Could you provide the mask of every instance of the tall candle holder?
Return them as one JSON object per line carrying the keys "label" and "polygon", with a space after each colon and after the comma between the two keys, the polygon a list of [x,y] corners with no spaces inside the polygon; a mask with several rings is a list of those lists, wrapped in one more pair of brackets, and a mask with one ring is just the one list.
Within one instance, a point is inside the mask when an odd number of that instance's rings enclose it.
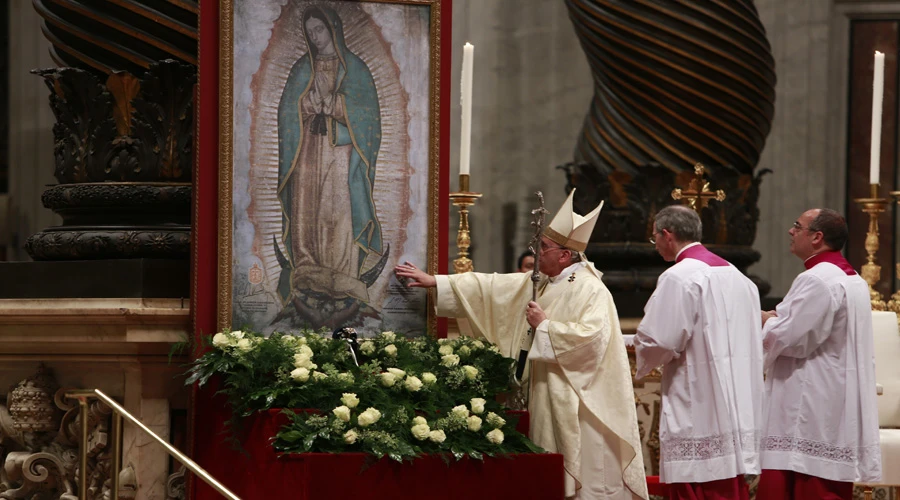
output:
{"label": "tall candle holder", "polygon": [[879,198],[877,190],[879,184],[871,184],[870,197],[853,200],[860,205],[863,212],[869,214],[869,225],[864,247],[867,252],[867,263],[862,266],[861,275],[869,285],[872,310],[877,311],[886,311],[886,305],[880,293],[874,287],[880,280],[881,266],[875,263],[875,255],[879,247],[879,227],[878,218],[879,214],[885,211],[889,200],[885,198]]}
{"label": "tall candle holder", "polygon": [[[888,310],[897,313],[898,319],[898,323],[900,323],[900,287],[892,296],[886,305]],[[900,204],[900,191],[891,191],[889,194],[897,204]],[[899,278],[900,276],[900,263],[897,263],[895,270]]]}
{"label": "tall candle holder", "polygon": [[468,252],[471,242],[468,219],[468,207],[474,205],[476,200],[482,196],[482,194],[469,191],[469,174],[459,174],[459,192],[450,193],[449,196],[453,205],[459,207],[460,219],[457,240],[458,254],[458,258],[453,260],[454,270],[457,274],[467,272],[472,272],[474,268]]}

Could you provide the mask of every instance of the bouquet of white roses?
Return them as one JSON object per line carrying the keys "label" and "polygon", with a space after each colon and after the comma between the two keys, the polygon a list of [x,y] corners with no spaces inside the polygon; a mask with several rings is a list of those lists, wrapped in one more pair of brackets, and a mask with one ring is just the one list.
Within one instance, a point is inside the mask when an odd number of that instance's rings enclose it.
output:
{"label": "bouquet of white roses", "polygon": [[497,395],[508,391],[513,361],[500,355],[496,347],[486,342],[468,338],[435,340],[428,337],[408,339],[388,331],[360,343],[358,357],[352,353],[347,342],[328,338],[311,330],[297,335],[274,333],[269,338],[250,332],[221,332],[212,337],[211,350],[193,362],[188,383],[205,384],[213,374],[223,378],[222,392],[228,397],[237,419],[269,408],[310,409],[317,411],[297,413],[290,411],[291,423],[278,434],[275,444],[278,449],[288,452],[322,452],[363,451],[400,460],[426,453],[449,452],[458,457],[541,451],[514,428],[514,423],[503,418],[507,410],[495,400]]}

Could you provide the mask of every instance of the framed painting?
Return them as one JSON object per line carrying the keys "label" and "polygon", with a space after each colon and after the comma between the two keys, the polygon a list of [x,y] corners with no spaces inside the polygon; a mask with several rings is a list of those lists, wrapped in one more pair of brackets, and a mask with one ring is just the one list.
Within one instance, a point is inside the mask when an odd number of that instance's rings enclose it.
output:
{"label": "framed painting", "polygon": [[393,267],[403,261],[418,262],[432,273],[440,271],[441,246],[446,247],[446,230],[441,231],[442,195],[442,138],[447,135],[441,121],[441,0],[242,0],[220,4],[219,234],[217,327],[270,332],[351,327],[365,337],[388,329],[411,337],[435,331],[436,323],[427,294],[397,282]]}

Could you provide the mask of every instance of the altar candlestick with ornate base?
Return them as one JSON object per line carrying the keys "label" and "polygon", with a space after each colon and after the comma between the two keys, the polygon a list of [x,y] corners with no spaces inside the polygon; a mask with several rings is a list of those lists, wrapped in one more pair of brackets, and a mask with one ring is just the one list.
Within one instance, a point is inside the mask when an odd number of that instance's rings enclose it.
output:
{"label": "altar candlestick with ornate base", "polygon": [[889,200],[885,198],[879,198],[877,190],[879,184],[871,184],[871,194],[869,198],[861,198],[853,200],[861,206],[862,211],[869,214],[869,227],[865,242],[865,248],[867,252],[867,263],[862,266],[861,275],[869,285],[872,310],[879,311],[886,311],[886,305],[880,293],[874,287],[880,280],[881,266],[875,263],[876,256],[879,246],[879,227],[878,218],[879,214],[885,211]]}
{"label": "altar candlestick with ornate base", "polygon": [[460,219],[457,240],[457,246],[459,251],[458,258],[453,261],[455,273],[460,274],[466,272],[470,272],[474,270],[473,264],[471,260],[468,256],[468,250],[471,244],[468,219],[468,207],[474,205],[476,200],[482,196],[482,194],[469,191],[469,174],[459,174],[459,192],[450,193],[449,196],[453,205],[459,207]]}
{"label": "altar candlestick with ornate base", "polygon": [[[888,310],[897,313],[898,317],[898,322],[900,322],[900,288],[891,296],[891,298],[886,305]],[[894,199],[897,204],[900,204],[900,191],[892,191],[888,194]],[[895,270],[899,278],[900,276],[900,263],[898,263]]]}

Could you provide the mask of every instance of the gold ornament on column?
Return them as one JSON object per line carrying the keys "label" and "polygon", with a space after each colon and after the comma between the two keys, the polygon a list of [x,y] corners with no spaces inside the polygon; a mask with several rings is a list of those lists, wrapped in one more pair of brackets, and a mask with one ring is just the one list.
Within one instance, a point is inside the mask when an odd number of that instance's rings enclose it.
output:
{"label": "gold ornament on column", "polygon": [[885,198],[879,198],[877,190],[879,184],[870,184],[871,188],[870,198],[861,198],[853,200],[860,205],[863,212],[869,214],[869,225],[864,247],[867,252],[867,263],[862,266],[861,275],[869,285],[872,310],[877,311],[885,311],[887,306],[883,300],[881,294],[874,287],[880,280],[881,266],[875,263],[876,254],[879,247],[879,227],[878,218],[879,214],[885,211],[889,200]]}
{"label": "gold ornament on column", "polygon": [[460,274],[466,272],[470,272],[474,270],[473,264],[471,260],[468,256],[468,250],[471,245],[471,240],[468,219],[468,207],[474,205],[476,200],[482,196],[482,194],[469,191],[469,174],[459,174],[459,192],[450,193],[449,196],[453,205],[459,207],[460,220],[457,239],[458,257],[453,262],[455,273]]}
{"label": "gold ornament on column", "polygon": [[690,181],[689,188],[685,190],[680,188],[676,188],[672,191],[671,195],[674,200],[682,200],[689,206],[699,214],[703,208],[707,205],[710,200],[714,199],[721,202],[725,200],[726,196],[724,191],[720,189],[715,191],[711,191],[709,181],[704,180],[705,167],[699,161],[694,167],[695,177]]}

